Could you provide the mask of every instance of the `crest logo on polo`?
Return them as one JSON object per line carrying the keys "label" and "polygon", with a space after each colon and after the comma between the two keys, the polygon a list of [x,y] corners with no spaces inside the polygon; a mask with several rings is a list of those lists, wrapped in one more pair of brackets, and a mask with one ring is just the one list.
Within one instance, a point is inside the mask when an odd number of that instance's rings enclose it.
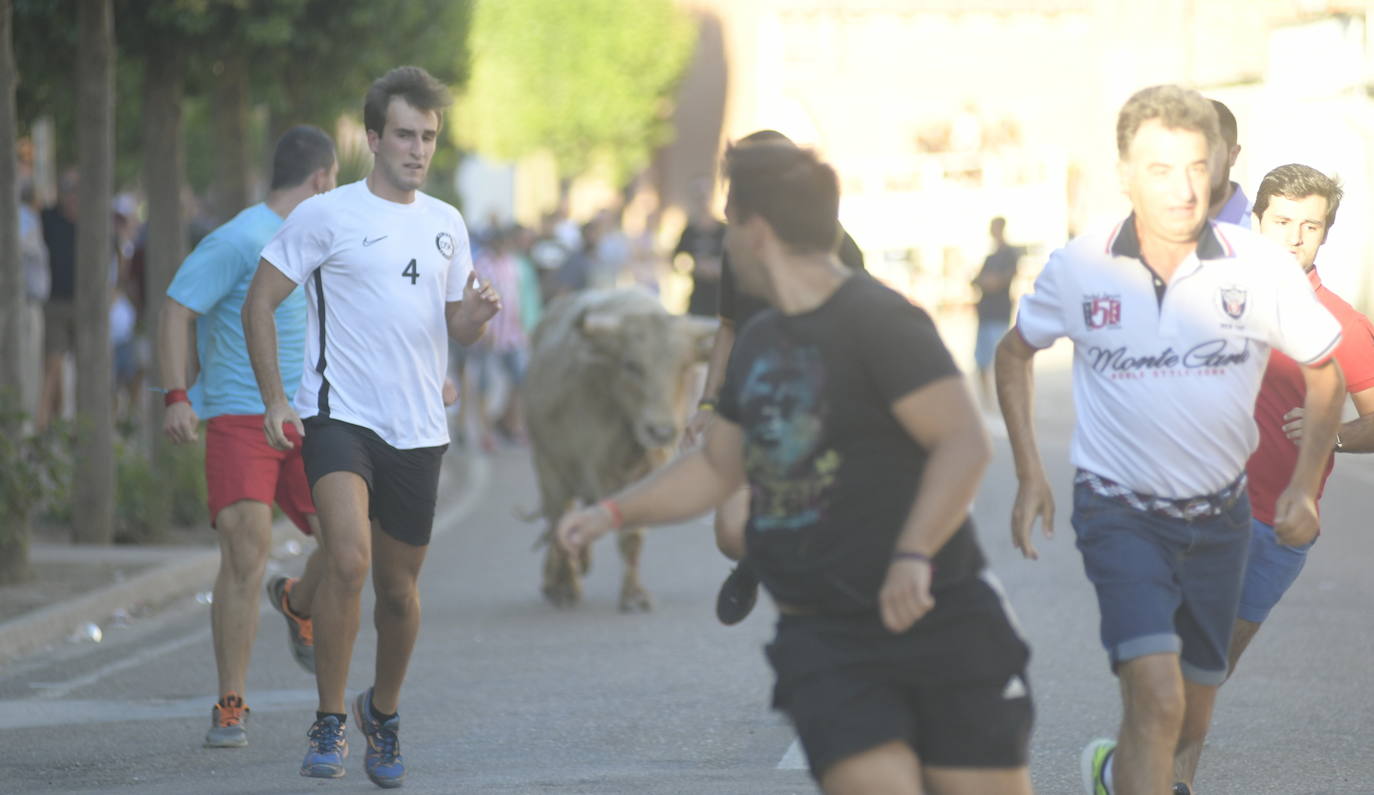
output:
{"label": "crest logo on polo", "polygon": [[1085,324],[1088,330],[1098,330],[1106,328],[1119,328],[1121,321],[1121,303],[1118,295],[1092,295],[1086,296],[1082,304]]}
{"label": "crest logo on polo", "polygon": [[1226,315],[1235,320],[1241,319],[1245,313],[1248,302],[1248,294],[1246,289],[1240,287],[1233,286],[1219,288],[1219,298],[1221,309]]}
{"label": "crest logo on polo", "polygon": [[449,259],[453,256],[455,249],[455,242],[452,236],[446,232],[441,232],[436,237],[436,246],[438,250],[444,258]]}

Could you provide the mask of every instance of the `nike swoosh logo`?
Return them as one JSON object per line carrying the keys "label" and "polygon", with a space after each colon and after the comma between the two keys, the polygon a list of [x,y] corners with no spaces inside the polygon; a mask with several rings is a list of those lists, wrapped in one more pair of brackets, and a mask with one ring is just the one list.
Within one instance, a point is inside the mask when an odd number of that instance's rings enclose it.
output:
{"label": "nike swoosh logo", "polygon": [[365,237],[362,242],[363,247],[367,247],[386,238],[389,237],[385,235],[380,237],[370,240]]}

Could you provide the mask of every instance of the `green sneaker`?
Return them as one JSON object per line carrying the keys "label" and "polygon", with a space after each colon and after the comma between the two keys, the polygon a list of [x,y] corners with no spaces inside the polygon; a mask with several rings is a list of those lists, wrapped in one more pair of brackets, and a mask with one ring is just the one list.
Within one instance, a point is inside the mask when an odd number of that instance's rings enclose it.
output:
{"label": "green sneaker", "polygon": [[1113,739],[1097,739],[1087,744],[1080,757],[1081,778],[1086,795],[1111,795],[1110,786],[1105,777],[1106,764],[1114,752],[1117,744]]}

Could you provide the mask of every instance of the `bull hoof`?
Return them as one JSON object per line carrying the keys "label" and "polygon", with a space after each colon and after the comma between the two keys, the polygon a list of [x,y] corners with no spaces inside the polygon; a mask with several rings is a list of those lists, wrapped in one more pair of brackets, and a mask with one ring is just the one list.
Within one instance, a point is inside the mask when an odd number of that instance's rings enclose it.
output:
{"label": "bull hoof", "polygon": [[652,601],[650,595],[642,589],[637,589],[630,591],[622,592],[619,603],[619,610],[623,613],[648,612],[652,611]]}
{"label": "bull hoof", "polygon": [[565,585],[545,585],[541,590],[545,600],[554,606],[561,608],[574,606],[580,602],[580,594],[575,589]]}

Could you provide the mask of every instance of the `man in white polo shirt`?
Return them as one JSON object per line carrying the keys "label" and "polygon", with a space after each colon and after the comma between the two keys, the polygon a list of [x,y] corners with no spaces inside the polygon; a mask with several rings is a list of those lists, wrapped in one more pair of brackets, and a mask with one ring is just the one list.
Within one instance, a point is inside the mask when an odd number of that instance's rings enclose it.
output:
{"label": "man in white polo shirt", "polygon": [[1051,255],[1031,294],[1022,298],[1015,328],[999,344],[995,376],[1020,483],[1012,518],[1013,541],[1028,558],[1038,556],[1030,532],[1037,517],[1048,537],[1055,509],[1032,429],[1032,356],[1062,336],[1074,341],[1074,390],[1077,421],[1070,458],[1076,467],[1073,524],[1087,575],[1095,586],[1101,613],[1101,639],[1121,684],[1124,712],[1118,741],[1095,740],[1083,752],[1083,782],[1089,795],[1158,795],[1174,783],[1176,793],[1190,793],[1191,781],[1174,782],[1174,753],[1205,738],[1216,690],[1227,674],[1227,649],[1237,608],[1251,527],[1243,471],[1258,439],[1252,411],[1271,346],[1301,364],[1306,385],[1306,429],[1294,474],[1276,505],[1276,534],[1302,538],[1316,522],[1314,498],[1326,455],[1333,445],[1344,378],[1331,357],[1340,340],[1340,328],[1283,249],[1247,230],[1207,220],[1214,151],[1220,138],[1216,112],[1196,91],[1159,85],[1134,94],[1118,117],[1119,175],[1134,212],[1114,228],[1082,236]]}
{"label": "man in white polo shirt", "polygon": [[[499,296],[473,273],[467,231],[458,210],[420,191],[435,147],[449,91],[423,69],[400,66],[373,83],[365,98],[364,122],[375,165],[367,178],[301,203],[264,250],[243,313],[252,364],[266,408],[265,431],[274,447],[291,447],[283,427],[293,424],[303,437],[302,454],[318,511],[328,565],[313,606],[319,705],[301,775],[340,778],[347,753],[344,703],[348,669],[359,624],[360,596],[370,563],[376,599],[377,654],[374,684],[355,699],[353,714],[367,741],[364,771],[380,788],[400,787],[406,774],[399,748],[397,702],[421,617],[416,581],[431,535],[442,455],[449,440],[443,396],[449,336],[465,346],[476,342],[500,307]],[[307,288],[306,366],[293,405],[287,401],[277,367],[273,309],[300,283]]]}

